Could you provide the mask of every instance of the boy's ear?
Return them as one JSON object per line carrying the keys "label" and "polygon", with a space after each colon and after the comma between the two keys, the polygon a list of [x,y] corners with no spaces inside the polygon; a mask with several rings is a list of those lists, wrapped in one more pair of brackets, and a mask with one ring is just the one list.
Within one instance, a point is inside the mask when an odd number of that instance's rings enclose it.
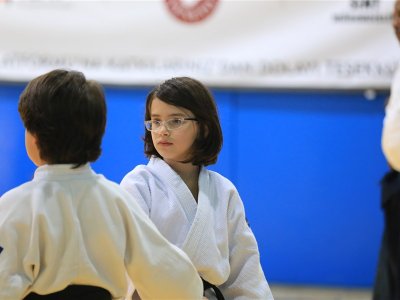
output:
{"label": "boy's ear", "polygon": [[36,146],[38,142],[37,138],[37,135],[36,134],[29,131],[28,131],[31,136],[33,141],[35,144]]}
{"label": "boy's ear", "polygon": [[41,158],[41,154],[40,149],[38,145],[38,142],[37,135],[30,132],[31,131],[26,130],[25,137],[25,145],[28,156],[33,163],[37,166],[40,166],[47,163],[46,162]]}

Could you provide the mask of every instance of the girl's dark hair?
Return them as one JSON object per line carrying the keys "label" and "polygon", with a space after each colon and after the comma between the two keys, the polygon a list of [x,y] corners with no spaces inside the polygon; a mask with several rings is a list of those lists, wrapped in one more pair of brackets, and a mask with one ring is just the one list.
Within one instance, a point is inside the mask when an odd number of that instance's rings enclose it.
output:
{"label": "girl's dark hair", "polygon": [[95,161],[101,154],[101,143],[106,123],[106,106],[103,88],[96,81],[88,81],[82,73],[74,71],[54,70],[32,80],[22,93],[19,100],[18,109],[26,130],[36,137],[41,159],[50,164],[73,164],[77,167],[91,161]]}
{"label": "girl's dark hair", "polygon": [[[208,165],[213,164],[217,161],[218,155],[222,147],[223,138],[216,105],[214,100],[209,90],[200,82],[192,78],[186,77],[176,77],[168,80],[153,89],[147,96],[146,105],[145,120],[151,120],[151,107],[152,101],[156,98],[170,105],[181,107],[191,111],[196,119],[198,120],[199,130],[197,137],[193,143],[190,155],[188,160],[184,161],[185,163],[190,162],[195,165]],[[152,140],[151,133],[145,129],[144,144],[144,150],[147,157],[155,156],[162,158],[155,148]]]}

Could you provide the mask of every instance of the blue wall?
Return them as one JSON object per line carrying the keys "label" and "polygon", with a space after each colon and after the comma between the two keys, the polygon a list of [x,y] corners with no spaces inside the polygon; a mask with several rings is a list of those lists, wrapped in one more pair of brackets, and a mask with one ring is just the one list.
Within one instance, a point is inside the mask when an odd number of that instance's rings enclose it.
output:
{"label": "blue wall", "polygon": [[[218,163],[211,168],[233,180],[241,194],[250,224],[258,240],[263,267],[270,283],[310,284],[340,286],[371,286],[374,278],[383,221],[379,205],[380,197],[379,181],[387,169],[380,146],[384,101],[388,93],[380,93],[375,101],[366,101],[362,92],[257,91],[213,89],[214,95],[218,103],[225,141]],[[103,145],[103,156],[93,165],[95,170],[118,182],[137,164],[146,162],[141,139],[143,128],[144,100],[149,88],[106,87],[108,102],[108,123]],[[24,86],[20,84],[2,84],[0,90],[0,195],[9,189],[30,179],[35,168],[26,155],[24,145],[24,131],[17,112],[18,97]]]}

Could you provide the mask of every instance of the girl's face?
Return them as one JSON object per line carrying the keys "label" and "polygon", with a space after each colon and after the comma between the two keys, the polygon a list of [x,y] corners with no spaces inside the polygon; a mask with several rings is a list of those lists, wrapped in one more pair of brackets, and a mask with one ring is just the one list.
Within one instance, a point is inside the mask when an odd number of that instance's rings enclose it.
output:
{"label": "girl's face", "polygon": [[[192,121],[186,120],[181,127],[169,131],[163,124],[158,131],[151,131],[152,140],[156,150],[168,164],[173,164],[177,162],[183,161],[188,158],[191,147],[197,136],[198,130],[198,125],[196,121]],[[178,118],[193,118],[195,117],[191,111],[181,107],[170,105],[157,98],[154,98],[151,104],[150,111],[151,120],[165,121]]]}

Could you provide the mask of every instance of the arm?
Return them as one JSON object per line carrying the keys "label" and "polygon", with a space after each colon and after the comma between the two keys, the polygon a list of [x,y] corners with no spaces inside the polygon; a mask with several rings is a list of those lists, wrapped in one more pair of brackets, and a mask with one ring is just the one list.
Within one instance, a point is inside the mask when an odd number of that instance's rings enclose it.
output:
{"label": "arm", "polygon": [[245,214],[243,204],[237,192],[235,192],[229,201],[228,214],[228,219],[230,263],[231,271],[228,279],[221,287],[226,298],[245,299],[273,299],[273,297],[261,267],[259,253],[257,243],[255,238],[245,219]]}
{"label": "arm", "polygon": [[398,69],[393,81],[391,89],[391,94],[388,103],[386,107],[386,112],[383,123],[382,140],[382,149],[384,153],[386,159],[391,166],[395,169],[399,171],[400,169],[400,69]]}
{"label": "arm", "polygon": [[[21,264],[22,258],[19,257],[20,254],[18,250],[14,245],[17,245],[10,242],[12,238],[0,238],[1,247],[4,248],[0,254],[0,299],[5,300],[9,300],[22,299],[25,292],[28,288],[31,282],[29,276],[26,274],[24,269]],[[0,231],[0,236],[5,237],[11,233],[2,229]]]}
{"label": "arm", "polygon": [[125,259],[129,275],[134,285],[142,299],[202,299],[203,289],[202,282],[195,268],[187,256],[184,252],[167,241],[159,232],[148,217],[145,215],[133,199],[129,199],[130,203],[129,216],[126,216],[127,245]]}
{"label": "arm", "polygon": [[[37,271],[34,267],[38,258],[35,252],[35,247],[28,244],[30,240],[29,236],[30,230],[28,223],[19,222],[16,224],[12,224],[12,219],[18,219],[14,217],[18,214],[18,211],[11,212],[7,207],[0,205],[0,246],[2,250],[0,254],[0,299],[5,300],[9,300],[22,299],[35,278]],[[2,197],[1,202],[7,200]]]}

